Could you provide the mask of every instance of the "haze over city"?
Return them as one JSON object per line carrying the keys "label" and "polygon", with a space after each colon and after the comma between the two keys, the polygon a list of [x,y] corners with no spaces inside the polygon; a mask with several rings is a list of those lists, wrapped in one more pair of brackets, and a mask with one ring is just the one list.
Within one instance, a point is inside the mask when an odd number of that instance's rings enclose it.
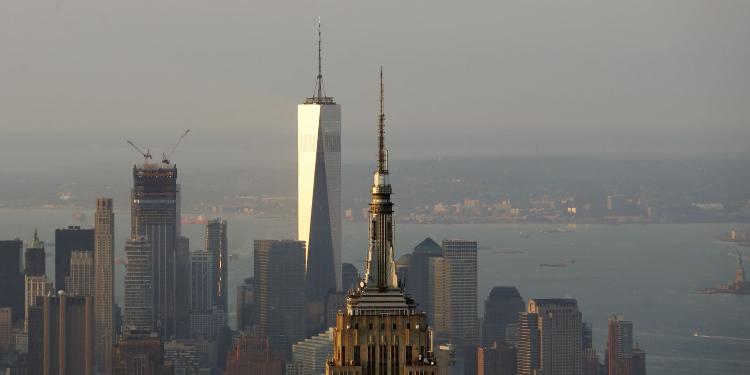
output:
{"label": "haze over city", "polygon": [[0,374],[61,375],[647,375],[746,374],[750,366],[750,286],[745,267],[750,253],[750,2],[680,0],[605,2],[592,0],[550,1],[279,2],[170,0],[3,0],[0,4],[0,284]]}

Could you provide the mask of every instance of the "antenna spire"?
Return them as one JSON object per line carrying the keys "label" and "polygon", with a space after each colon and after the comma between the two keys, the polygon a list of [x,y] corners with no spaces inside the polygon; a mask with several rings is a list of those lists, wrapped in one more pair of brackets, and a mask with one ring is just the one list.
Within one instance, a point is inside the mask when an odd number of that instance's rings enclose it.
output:
{"label": "antenna spire", "polygon": [[323,97],[322,68],[322,42],[321,23],[320,16],[318,22],[318,70],[316,86],[316,97],[319,99]]}
{"label": "antenna spire", "polygon": [[387,172],[387,152],[385,149],[384,134],[385,130],[384,97],[383,72],[381,64],[380,69],[380,107],[378,129],[378,172]]}

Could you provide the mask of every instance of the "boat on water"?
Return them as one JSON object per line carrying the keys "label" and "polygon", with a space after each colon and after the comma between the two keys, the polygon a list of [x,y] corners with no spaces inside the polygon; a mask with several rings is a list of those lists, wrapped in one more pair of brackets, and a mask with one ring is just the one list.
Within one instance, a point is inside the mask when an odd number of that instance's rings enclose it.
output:
{"label": "boat on water", "polygon": [[551,263],[540,263],[539,266],[542,267],[556,267],[558,268],[567,267],[575,263],[574,260],[568,259],[566,259],[559,262]]}

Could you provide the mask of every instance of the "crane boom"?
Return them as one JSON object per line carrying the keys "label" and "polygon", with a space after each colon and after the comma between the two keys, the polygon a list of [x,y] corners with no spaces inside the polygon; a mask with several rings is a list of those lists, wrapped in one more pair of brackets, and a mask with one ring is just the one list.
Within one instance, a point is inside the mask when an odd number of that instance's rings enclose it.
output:
{"label": "crane boom", "polygon": [[163,154],[163,158],[162,162],[165,164],[169,164],[170,162],[171,157],[183,139],[187,136],[191,129],[187,129],[178,139],[176,142],[168,152]]}
{"label": "crane boom", "polygon": [[138,146],[133,142],[130,140],[126,140],[129,145],[130,145],[138,152],[143,156],[146,161],[150,159],[152,159],[152,155],[150,154],[150,150],[146,149],[148,150],[145,152]]}

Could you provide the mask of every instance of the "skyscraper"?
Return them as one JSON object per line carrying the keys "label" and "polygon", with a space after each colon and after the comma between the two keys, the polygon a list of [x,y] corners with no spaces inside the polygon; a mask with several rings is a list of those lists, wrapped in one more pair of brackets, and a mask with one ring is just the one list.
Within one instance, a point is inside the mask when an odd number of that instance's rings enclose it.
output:
{"label": "skyscraper", "polygon": [[219,218],[214,220],[209,220],[205,229],[205,251],[213,255],[213,265],[214,269],[212,273],[213,277],[213,303],[220,309],[226,312],[228,311],[228,250],[227,227],[227,221],[223,219]]}
{"label": "skyscraper", "polygon": [[258,311],[259,334],[268,336],[272,352],[286,355],[292,344],[304,338],[305,331],[304,310],[305,293],[304,282],[304,263],[305,245],[303,241],[285,240],[254,240],[254,264],[256,307]]}
{"label": "skyscraper", "polygon": [[29,276],[43,276],[46,274],[45,243],[39,240],[37,229],[35,230],[33,240],[30,245],[26,249],[24,253],[24,275]]}
{"label": "skyscraper", "polygon": [[152,254],[150,260],[152,265],[153,305],[155,321],[161,336],[166,338],[174,336],[177,324],[176,311],[176,282],[177,276],[175,272],[177,266],[176,241],[179,231],[180,218],[179,211],[179,186],[177,182],[177,166],[165,163],[149,163],[148,158],[144,164],[133,167],[133,175],[134,185],[131,191],[131,236],[143,236],[150,245]]}
{"label": "skyscraper", "polygon": [[22,271],[21,264],[23,243],[19,238],[12,240],[8,240],[0,241],[0,285],[3,285],[3,293],[0,293],[0,307],[12,307],[13,321],[20,320],[24,316],[24,275]]}
{"label": "skyscraper", "polygon": [[342,291],[346,292],[351,288],[357,286],[358,280],[358,272],[357,267],[350,263],[342,263],[341,267],[342,269]]}
{"label": "skyscraper", "polygon": [[40,305],[36,308],[41,309],[42,330],[32,329],[29,336],[36,335],[33,339],[39,341],[37,336],[41,333],[42,350],[41,355],[42,374],[48,375],[57,374],[71,374],[94,375],[94,315],[93,296],[67,296],[62,290],[58,296],[52,295],[39,297]]}
{"label": "skyscraper", "polygon": [[0,307],[0,354],[9,351],[11,347],[12,341],[12,309],[9,307]]}
{"label": "skyscraper", "polygon": [[[429,259],[433,257],[442,257],[443,251],[439,244],[430,238],[427,238],[414,247],[412,256],[409,262],[409,267],[407,276],[406,289],[413,297],[418,304],[422,311],[426,311],[429,317],[434,316],[432,301],[429,297]],[[434,323],[433,319],[429,320]]]}
{"label": "skyscraper", "polygon": [[385,118],[383,107],[383,85],[381,68],[380,95],[380,112],[378,124],[378,163],[374,175],[369,208],[369,237],[365,276],[361,283],[348,297],[345,311],[338,314],[334,330],[333,355],[326,365],[326,375],[365,374],[433,374],[439,371],[433,357],[431,331],[428,327],[426,314],[417,311],[416,304],[405,292],[396,275],[393,242],[394,225],[387,155],[384,142]]}
{"label": "skyscraper", "polygon": [[607,350],[605,358],[607,369],[609,375],[633,375],[645,373],[645,352],[638,346],[633,347],[633,323],[624,319],[623,315],[611,315],[608,320],[608,327]]}
{"label": "skyscraper", "polygon": [[582,327],[581,316],[575,299],[532,299],[528,301],[526,312],[519,314],[519,334],[517,363],[518,369],[518,375],[582,375]]}
{"label": "skyscraper", "polygon": [[65,280],[65,290],[68,296],[94,296],[94,260],[93,253],[89,251],[72,251],[70,259],[70,271]]}
{"label": "skyscraper", "polygon": [[115,340],[114,315],[114,223],[113,202],[111,198],[97,198],[94,222],[94,252],[95,284],[94,288],[95,322],[95,366],[99,372],[111,373],[111,351]]}
{"label": "skyscraper", "polygon": [[322,327],[324,298],[330,289],[341,290],[341,152],[341,108],[332,98],[325,95],[323,87],[320,53],[320,27],[319,29],[319,48],[318,71],[315,94],[298,107],[298,240],[306,242],[307,248],[305,263],[308,308],[308,318],[311,324]]}
{"label": "skyscraper", "polygon": [[65,277],[69,275],[70,269],[70,257],[72,252],[76,250],[93,252],[95,247],[95,229],[83,229],[79,226],[68,226],[68,228],[55,229],[55,245],[54,249],[55,261],[55,276],[54,285],[57,290],[65,289]]}
{"label": "skyscraper", "polygon": [[243,331],[247,329],[251,329],[256,323],[255,290],[255,280],[252,278],[246,278],[243,283],[237,287],[236,298],[236,327],[237,331]]}
{"label": "skyscraper", "polygon": [[189,238],[180,235],[176,237],[175,252],[175,268],[174,295],[175,311],[174,315],[175,323],[175,331],[173,337],[186,338],[189,336],[190,328],[190,288],[185,286],[190,285],[190,261]]}
{"label": "skyscraper", "polygon": [[[477,306],[478,283],[477,268],[477,242],[462,240],[444,240],[442,246],[446,262],[447,280],[449,284],[449,303],[450,339],[459,349],[476,347],[479,343],[479,336]],[[477,363],[467,359],[467,363]]]}
{"label": "skyscraper", "polygon": [[53,290],[53,286],[47,279],[45,275],[32,276],[24,276],[25,290],[25,329],[28,331],[30,308],[36,306],[38,301],[37,297],[45,296]]}
{"label": "skyscraper", "polygon": [[204,311],[215,305],[214,304],[213,296],[214,298],[215,285],[213,284],[214,278],[214,257],[212,253],[201,251],[190,253],[190,260],[189,307],[191,311]]}
{"label": "skyscraper", "polygon": [[124,283],[124,301],[123,332],[134,331],[150,332],[154,330],[153,293],[152,279],[153,275],[151,259],[152,253],[150,245],[143,236],[133,236],[125,243],[126,271]]}
{"label": "skyscraper", "polygon": [[484,310],[484,317],[482,325],[482,346],[491,347],[493,342],[497,342],[500,347],[504,346],[506,342],[506,330],[509,324],[516,324],[518,320],[518,313],[526,311],[524,301],[516,287],[495,286],[491,291],[485,303]]}

